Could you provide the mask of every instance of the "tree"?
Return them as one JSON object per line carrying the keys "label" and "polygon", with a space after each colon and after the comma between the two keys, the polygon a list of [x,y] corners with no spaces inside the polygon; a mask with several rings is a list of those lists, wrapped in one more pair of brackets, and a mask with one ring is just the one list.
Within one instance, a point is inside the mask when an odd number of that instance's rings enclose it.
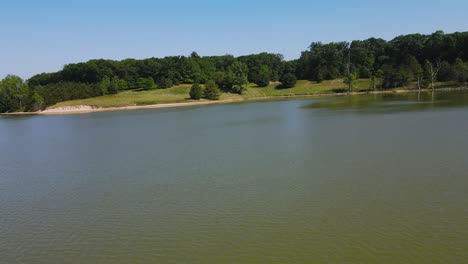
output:
{"label": "tree", "polygon": [[348,49],[348,57],[346,65],[346,75],[344,79],[344,83],[347,84],[348,84],[349,89],[347,90],[350,92],[352,92],[353,87],[358,77],[358,75],[355,71],[354,74],[351,70],[351,49]]}
{"label": "tree", "polygon": [[29,90],[28,84],[23,81],[20,77],[13,75],[8,75],[1,81],[0,86],[0,112],[19,111],[24,111],[26,107],[25,102],[29,96],[30,91]]}
{"label": "tree", "polygon": [[171,79],[163,77],[161,77],[161,78],[158,82],[158,88],[163,89],[169,88],[173,86],[173,83]]}
{"label": "tree", "polygon": [[269,77],[268,81],[273,80],[278,80],[282,73],[284,69],[285,63],[281,54],[274,54],[264,52],[257,54],[249,55],[238,57],[238,61],[246,64],[248,68],[248,81],[252,83],[257,83],[260,79],[260,73],[264,67],[268,67],[268,77]]}
{"label": "tree", "polygon": [[421,65],[414,56],[410,56],[408,62],[409,71],[410,71],[417,82],[418,90],[421,90],[421,83],[423,75],[423,71],[424,72],[421,66]]}
{"label": "tree", "polygon": [[108,90],[109,94],[117,94],[119,91],[127,89],[127,85],[126,81],[118,78],[119,77],[113,77],[111,81]]}
{"label": "tree", "polygon": [[138,83],[139,88],[144,88],[142,89],[148,90],[153,89],[155,87],[155,83],[152,77],[147,77],[149,78],[139,78]]}
{"label": "tree", "polygon": [[233,74],[233,84],[231,88],[232,92],[241,94],[245,91],[246,87],[245,87],[248,82],[248,69],[246,64],[241,62],[237,61],[233,63],[229,69]]}
{"label": "tree", "polygon": [[436,60],[435,64],[432,63],[428,60],[425,61],[425,69],[428,75],[431,82],[431,88],[434,93],[435,87],[435,81],[437,80],[437,76],[441,68],[441,63],[439,58],[438,60]]}
{"label": "tree", "polygon": [[200,84],[196,83],[194,84],[193,84],[190,90],[190,92],[189,94],[191,99],[196,100],[200,100],[203,94],[203,89]]}
{"label": "tree", "polygon": [[466,83],[468,79],[468,64],[463,62],[461,59],[457,59],[453,67],[455,72],[455,80],[459,83],[464,84],[466,87]]}
{"label": "tree", "polygon": [[219,100],[220,95],[220,91],[218,87],[214,81],[210,80],[205,83],[205,88],[203,93],[203,97],[210,100]]}
{"label": "tree", "polygon": [[148,77],[148,79],[147,77],[144,85],[144,88],[147,90],[153,89],[155,87],[155,83],[153,78],[152,77]]}
{"label": "tree", "polygon": [[383,65],[382,68],[382,88],[391,88],[402,87],[407,85],[409,81],[409,76],[407,71],[406,71],[402,68],[394,68],[393,66],[389,65]]}
{"label": "tree", "polygon": [[348,73],[344,80],[345,85],[346,84],[348,84],[349,90],[349,92],[352,92],[352,88],[353,89],[357,79],[358,79],[358,74],[356,73]]}
{"label": "tree", "polygon": [[299,67],[304,68],[300,72],[302,78],[315,80],[319,82],[323,80],[332,80],[344,75],[345,70],[343,66],[349,53],[349,43],[345,42],[335,42],[327,44],[323,44],[320,42],[313,42],[310,46],[308,51],[303,52],[299,61]]}
{"label": "tree", "polygon": [[269,85],[270,79],[270,71],[268,67],[269,66],[264,65],[260,70],[260,71],[258,74],[255,82],[257,86],[261,87],[265,87]]}
{"label": "tree", "polygon": [[291,73],[286,73],[281,80],[281,84],[280,88],[290,88],[294,87],[297,81],[297,79],[295,75]]}
{"label": "tree", "polygon": [[223,91],[227,92],[231,92],[232,88],[234,84],[234,77],[232,71],[228,71],[224,72],[223,71],[219,71],[214,73],[214,79],[216,83]]}
{"label": "tree", "polygon": [[101,90],[101,95],[105,95],[109,93],[109,89],[111,82],[109,78],[109,76],[108,78],[107,76],[103,78],[99,84],[99,86]]}
{"label": "tree", "polygon": [[45,102],[41,95],[36,91],[33,91],[30,97],[29,103],[29,110],[34,111],[39,111],[45,109],[46,105],[45,106]]}
{"label": "tree", "polygon": [[377,89],[377,81],[382,78],[383,74],[383,71],[379,69],[379,70],[374,71],[372,72],[370,78],[371,76],[371,84],[374,91]]}

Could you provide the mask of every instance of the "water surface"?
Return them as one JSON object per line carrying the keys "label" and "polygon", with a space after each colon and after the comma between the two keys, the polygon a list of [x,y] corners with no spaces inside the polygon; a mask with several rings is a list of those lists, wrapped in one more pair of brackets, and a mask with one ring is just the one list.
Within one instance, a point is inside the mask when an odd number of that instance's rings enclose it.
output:
{"label": "water surface", "polygon": [[173,109],[160,109],[65,116],[0,117],[0,263],[339,263],[464,263],[468,257],[468,92],[435,93],[437,94],[377,95],[316,99],[229,104]]}

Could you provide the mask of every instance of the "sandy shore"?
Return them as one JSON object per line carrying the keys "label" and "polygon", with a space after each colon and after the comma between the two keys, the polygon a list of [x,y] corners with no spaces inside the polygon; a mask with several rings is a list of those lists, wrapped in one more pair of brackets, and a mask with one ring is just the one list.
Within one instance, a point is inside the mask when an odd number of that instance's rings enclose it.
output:
{"label": "sandy shore", "polygon": [[116,107],[102,107],[85,105],[69,106],[55,108],[51,109],[47,109],[43,111],[38,112],[34,112],[35,114],[48,115],[71,114],[78,114],[98,112],[118,111],[129,110],[153,109],[160,108],[168,108],[190,106],[205,105],[227,103],[245,101],[241,99],[239,100],[224,100],[210,101],[206,100],[200,101],[192,101],[177,103],[154,104],[150,105],[136,105]]}
{"label": "sandy shore", "polygon": [[[178,103],[155,104],[149,105],[137,105],[114,107],[104,107],[85,105],[69,106],[61,107],[35,112],[24,112],[4,113],[1,115],[54,115],[77,114],[82,114],[100,112],[102,112],[132,110],[151,109],[163,108],[184,107],[191,106],[221,104],[251,101],[269,100],[293,98],[329,97],[354,95],[375,94],[413,93],[420,92],[417,90],[402,90],[373,91],[344,93],[322,94],[306,94],[302,95],[300,94],[276,96],[260,97],[249,98],[231,99],[211,101],[206,100],[196,101],[190,101]],[[462,87],[458,88],[440,88],[436,90],[438,91],[464,90],[468,88],[468,87]],[[421,89],[421,92],[430,92],[432,89]]]}

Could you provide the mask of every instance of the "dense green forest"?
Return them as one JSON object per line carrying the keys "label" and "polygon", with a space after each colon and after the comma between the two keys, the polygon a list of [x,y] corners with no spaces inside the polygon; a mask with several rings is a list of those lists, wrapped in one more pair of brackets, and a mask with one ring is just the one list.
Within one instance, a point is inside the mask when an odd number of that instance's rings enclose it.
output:
{"label": "dense green forest", "polygon": [[[414,81],[421,88],[433,87],[434,81],[450,81],[464,85],[468,78],[468,32],[445,34],[441,30],[429,35],[415,34],[399,36],[390,41],[374,38],[349,42],[336,42],[325,44],[318,42],[312,43],[308,49],[302,52],[299,59],[287,61],[279,54],[263,53],[237,57],[230,55],[200,57],[195,51],[189,56],[174,56],[162,58],[130,59],[119,61],[101,59],[80,63],[65,65],[62,70],[54,73],[43,73],[36,75],[25,81],[16,76],[10,75],[0,81],[0,112],[25,111],[36,111],[65,100],[81,99],[109,94],[115,94],[121,91],[131,89],[163,89],[180,84],[203,84],[208,83],[210,87],[216,86],[224,92],[241,93],[245,90],[247,82],[254,83],[261,87],[265,87],[272,81],[283,82],[277,89],[293,87],[297,79],[305,79],[318,82],[341,78],[352,88],[353,81],[359,78],[369,78],[372,84],[368,89],[387,89],[405,86]],[[199,91],[192,91],[197,99],[203,94]]]}

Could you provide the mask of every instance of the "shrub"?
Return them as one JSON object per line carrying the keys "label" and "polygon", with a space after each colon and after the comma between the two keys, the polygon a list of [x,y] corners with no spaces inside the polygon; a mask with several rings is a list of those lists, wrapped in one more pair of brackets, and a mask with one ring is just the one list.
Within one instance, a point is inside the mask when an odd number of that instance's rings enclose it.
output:
{"label": "shrub", "polygon": [[261,87],[265,87],[269,85],[269,78],[266,76],[262,76],[261,79],[260,79],[255,82],[257,86]]}
{"label": "shrub", "polygon": [[198,83],[194,83],[196,84],[193,84],[190,90],[190,92],[189,94],[191,99],[196,100],[200,100],[203,94],[203,88]]}
{"label": "shrub", "polygon": [[297,81],[297,79],[295,75],[291,73],[288,73],[284,75],[281,81],[281,88],[290,88],[294,87]]}
{"label": "shrub", "polygon": [[233,85],[231,89],[232,94],[233,93],[242,94],[246,89],[245,87],[238,85]]}
{"label": "shrub", "polygon": [[220,91],[218,87],[214,81],[210,80],[205,83],[205,88],[203,93],[203,97],[210,100],[219,100],[220,95]]}

